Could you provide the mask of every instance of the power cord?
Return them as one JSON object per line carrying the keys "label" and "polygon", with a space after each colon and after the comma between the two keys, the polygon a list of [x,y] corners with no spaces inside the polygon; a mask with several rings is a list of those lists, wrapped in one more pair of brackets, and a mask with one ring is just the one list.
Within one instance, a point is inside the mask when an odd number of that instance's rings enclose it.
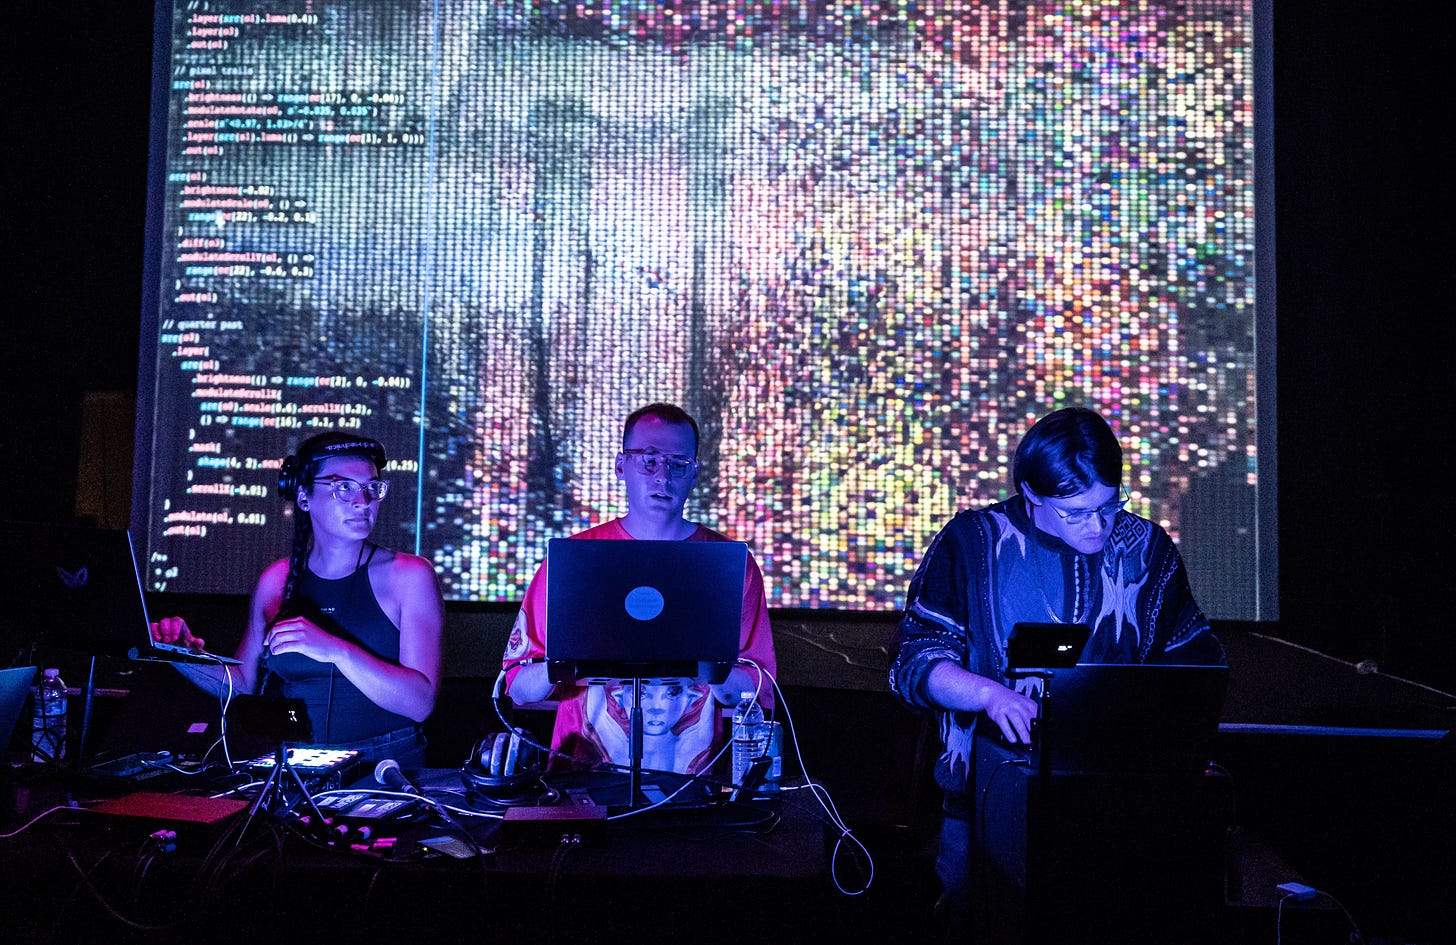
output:
{"label": "power cord", "polygon": [[[762,692],[766,680],[775,696],[774,716],[782,709],[785,719],[784,729],[804,777],[804,784],[796,787],[780,787],[781,791],[808,790],[819,805],[826,820],[837,831],[830,857],[830,874],[836,888],[845,895],[856,896],[867,892],[873,881],[875,868],[872,855],[841,817],[827,789],[813,779],[803,756],[789,705],[777,680],[753,659],[738,658],[737,664],[751,667],[757,674],[755,701]],[[505,716],[502,691],[506,673],[513,667],[542,662],[542,658],[523,658],[503,667],[492,686],[491,702],[498,717],[507,730],[546,754],[571,760],[569,756],[542,745],[528,733],[511,723]],[[856,888],[847,888],[839,873],[840,859],[846,855],[855,856],[862,866],[863,880]],[[689,780],[670,796],[653,804],[615,815],[613,819],[637,815],[667,804],[693,781]],[[731,746],[730,736],[703,769],[712,770]],[[759,823],[777,824],[777,818],[770,818]]]}
{"label": "power cord", "polygon": [[572,760],[571,756],[541,744],[533,734],[514,724],[506,718],[504,707],[504,695],[503,688],[507,673],[512,669],[526,665],[545,662],[544,658],[522,658],[502,667],[493,684],[491,696],[492,707],[507,732],[516,736],[542,753],[543,757],[558,757],[568,761]]}
{"label": "power cord", "polygon": [[[547,887],[548,892],[547,903],[557,904],[558,886],[566,860],[582,844],[582,836],[577,833],[564,833],[553,851],[550,862]],[[561,927],[564,911],[560,908],[550,908],[549,913],[549,924],[546,938],[557,938],[559,932],[564,931]]]}
{"label": "power cord", "polygon": [[[751,665],[758,673],[760,690],[764,679],[768,680],[775,696],[775,716],[781,707],[785,718],[784,729],[806,783],[798,788],[780,788],[780,790],[808,790],[822,810],[827,821],[837,832],[830,856],[830,876],[837,890],[847,896],[858,896],[868,891],[873,882],[875,870],[873,856],[841,817],[827,789],[812,778],[800,747],[796,728],[788,701],[776,679],[753,660],[744,658],[738,662]],[[853,856],[856,862],[862,865],[862,883],[855,888],[848,888],[841,880],[839,864],[842,856]]]}
{"label": "power cord", "polygon": [[1276,911],[1276,945],[1282,944],[1282,927],[1284,907],[1287,902],[1307,902],[1322,897],[1335,904],[1344,914],[1352,929],[1352,941],[1358,945],[1365,945],[1365,939],[1349,910],[1337,899],[1327,892],[1296,882],[1279,883],[1276,888],[1282,892]]}

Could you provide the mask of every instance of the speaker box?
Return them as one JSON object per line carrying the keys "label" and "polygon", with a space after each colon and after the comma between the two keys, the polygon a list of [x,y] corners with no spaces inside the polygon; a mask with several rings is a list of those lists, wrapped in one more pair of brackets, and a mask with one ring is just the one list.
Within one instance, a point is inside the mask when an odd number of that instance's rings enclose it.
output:
{"label": "speaker box", "polygon": [[127,529],[130,517],[135,416],[135,398],[128,393],[117,391],[86,391],[83,397],[74,512],[78,521],[94,523],[98,528]]}
{"label": "speaker box", "polygon": [[1162,942],[1209,945],[1221,942],[1225,887],[1225,844],[1229,826],[1227,786],[1220,778],[1139,773],[1051,772],[1044,776],[1024,765],[1009,763],[1003,748],[979,738],[976,749],[977,813],[972,832],[980,841],[973,874],[972,906],[986,942],[1037,945],[1065,942],[1146,945]]}

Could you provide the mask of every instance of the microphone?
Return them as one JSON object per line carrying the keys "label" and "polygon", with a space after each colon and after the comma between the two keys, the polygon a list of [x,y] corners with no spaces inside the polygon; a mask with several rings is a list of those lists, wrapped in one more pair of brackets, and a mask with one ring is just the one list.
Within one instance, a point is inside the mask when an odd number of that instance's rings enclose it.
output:
{"label": "microphone", "polygon": [[402,771],[397,761],[393,759],[383,759],[377,765],[374,771],[375,780],[382,785],[389,787],[397,791],[419,795],[421,791]]}

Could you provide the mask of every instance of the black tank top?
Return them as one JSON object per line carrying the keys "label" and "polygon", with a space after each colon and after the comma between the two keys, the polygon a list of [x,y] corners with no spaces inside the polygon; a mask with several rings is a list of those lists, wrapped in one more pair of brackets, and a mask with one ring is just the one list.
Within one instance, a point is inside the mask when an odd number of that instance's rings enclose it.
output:
{"label": "black tank top", "polygon": [[[390,732],[414,724],[409,718],[380,708],[340,673],[334,665],[294,653],[271,656],[266,667],[281,684],[282,696],[306,700],[315,745],[326,745],[350,742]],[[322,579],[306,568],[297,580],[285,612],[290,616],[304,616],[324,629],[382,659],[397,664],[399,659],[400,631],[385,614],[376,599],[368,577],[368,567],[378,547],[371,545],[368,558],[350,575],[337,579]]]}

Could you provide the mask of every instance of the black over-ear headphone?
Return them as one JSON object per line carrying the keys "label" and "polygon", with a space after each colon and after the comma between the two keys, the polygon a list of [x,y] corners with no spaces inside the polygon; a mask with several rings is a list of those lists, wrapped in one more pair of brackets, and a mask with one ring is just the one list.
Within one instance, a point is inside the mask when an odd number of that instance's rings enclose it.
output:
{"label": "black over-ear headphone", "polygon": [[462,782],[467,790],[475,790],[489,798],[504,803],[532,798],[546,791],[541,779],[543,771],[543,753],[535,746],[515,732],[490,734],[476,742],[461,769]]}
{"label": "black over-ear headphone", "polygon": [[380,475],[385,471],[386,457],[382,444],[370,438],[335,432],[329,432],[312,437],[302,443],[296,454],[285,458],[279,472],[278,485],[278,496],[291,501],[310,471],[315,469],[324,460],[334,456],[361,456],[371,461]]}

